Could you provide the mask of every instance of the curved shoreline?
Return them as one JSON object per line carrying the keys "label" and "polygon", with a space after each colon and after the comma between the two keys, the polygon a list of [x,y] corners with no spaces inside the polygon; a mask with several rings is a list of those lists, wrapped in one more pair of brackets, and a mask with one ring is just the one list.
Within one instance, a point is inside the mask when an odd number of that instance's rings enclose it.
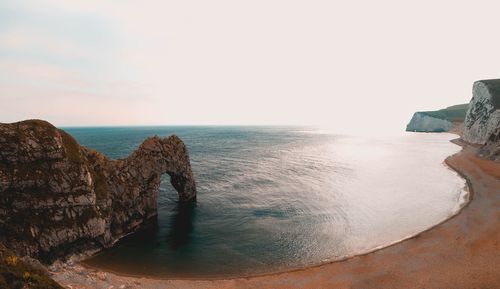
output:
{"label": "curved shoreline", "polygon": [[[222,278],[164,278],[153,276],[147,276],[141,275],[137,276],[126,274],[112,272],[112,271],[89,267],[88,265],[77,270],[79,275],[84,271],[98,270],[96,274],[106,274],[110,276],[105,278],[110,280],[107,284],[114,284],[119,286],[119,283],[131,281],[143,284],[140,288],[149,288],[143,286],[148,284],[155,285],[151,288],[165,288],[175,284],[181,288],[193,286],[207,288],[220,288],[226,285],[225,283],[251,283],[258,282],[260,287],[281,288],[279,285],[272,285],[267,282],[284,281],[302,275],[307,275],[312,272],[330,271],[330,267],[338,267],[371,256],[393,250],[397,247],[410,242],[413,240],[418,242],[421,237],[435,231],[460,215],[473,203],[475,195],[474,185],[470,178],[472,177],[453,160],[466,154],[465,150],[469,150],[472,147],[455,139],[450,141],[463,147],[460,151],[448,157],[444,160],[445,164],[459,175],[466,180],[467,199],[456,213],[427,229],[416,234],[361,254],[346,257],[338,260],[328,261],[318,264],[305,267],[276,272],[272,272],[247,276]],[[69,280],[65,278],[59,278],[61,274],[53,273],[53,278],[62,284],[66,284],[65,280]],[[247,284],[243,286],[234,284],[226,288],[253,286],[256,285]],[[327,284],[314,285],[306,283],[304,287],[324,286],[329,287]],[[362,281],[364,276],[357,276]],[[355,287],[344,287],[347,288],[357,288]],[[88,288],[84,286],[79,288]],[[500,276],[496,277],[500,280]]]}
{"label": "curved shoreline", "polygon": [[[333,259],[313,264],[295,268],[291,268],[263,273],[258,273],[243,275],[225,276],[205,277],[163,277],[155,275],[139,274],[125,273],[111,269],[93,266],[85,262],[85,260],[81,261],[80,264],[87,269],[106,272],[125,277],[142,278],[161,280],[173,280],[196,281],[204,281],[231,280],[245,278],[263,277],[301,271],[330,264],[338,262],[343,262],[355,257],[358,257],[373,253],[380,250],[391,247],[407,240],[418,237],[421,234],[433,229],[460,214],[465,207],[472,201],[473,195],[473,191],[469,181],[465,175],[461,174],[458,170],[448,163],[448,159],[453,156],[462,152],[462,148],[461,150],[447,157],[443,162],[447,167],[458,174],[461,178],[465,180],[465,185],[463,189],[466,191],[465,200],[460,205],[460,207],[457,211],[443,219],[437,223],[423,230],[386,244],[375,247],[365,252],[345,256],[338,259]],[[453,139],[449,141],[456,145],[462,146],[458,143],[455,142],[459,139]]]}
{"label": "curved shoreline", "polygon": [[110,269],[104,269],[87,264],[84,260],[80,262],[81,266],[87,269],[105,272],[114,274],[118,276],[126,277],[152,279],[159,280],[169,280],[173,281],[177,280],[188,281],[215,281],[230,280],[245,279],[271,276],[302,271],[327,265],[340,262],[344,262],[356,257],[361,257],[397,245],[402,242],[415,238],[418,238],[419,235],[431,230],[440,225],[455,217],[461,213],[463,209],[465,209],[473,199],[473,190],[468,179],[449,164],[447,162],[448,158],[460,153],[460,151],[444,159],[444,163],[466,181],[466,184],[464,188],[467,192],[467,200],[462,203],[460,208],[453,214],[449,216],[432,226],[422,231],[387,244],[376,247],[366,252],[347,256],[342,258],[323,262],[298,268],[294,268],[258,274],[240,275],[228,277],[202,277],[198,278],[194,277],[188,277],[184,278],[180,277],[163,277],[152,275],[132,274],[124,273]]}

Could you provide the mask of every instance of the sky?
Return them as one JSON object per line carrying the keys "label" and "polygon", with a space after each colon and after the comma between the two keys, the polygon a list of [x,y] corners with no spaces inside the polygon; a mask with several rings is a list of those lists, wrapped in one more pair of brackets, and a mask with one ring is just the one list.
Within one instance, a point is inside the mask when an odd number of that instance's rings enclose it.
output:
{"label": "sky", "polygon": [[33,118],[45,119],[58,126],[138,125],[316,125],[344,133],[377,130],[402,131],[415,111],[432,110],[470,101],[473,80],[500,78],[499,1],[386,1],[294,1],[261,0],[247,1],[63,1],[57,0],[19,1],[1,0],[0,5],[0,122],[11,122]]}

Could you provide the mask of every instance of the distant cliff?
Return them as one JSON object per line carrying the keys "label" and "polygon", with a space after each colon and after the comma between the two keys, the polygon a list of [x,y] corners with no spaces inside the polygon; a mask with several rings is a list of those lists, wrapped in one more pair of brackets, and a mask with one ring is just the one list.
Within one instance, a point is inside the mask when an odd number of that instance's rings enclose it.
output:
{"label": "distant cliff", "polygon": [[469,104],[464,104],[452,106],[438,111],[416,112],[407,126],[406,131],[429,132],[444,132],[449,131],[459,123],[463,122],[462,126],[461,137],[464,141],[474,144],[478,144],[482,145],[478,152],[481,157],[496,161],[500,161],[500,79],[494,79],[490,80],[482,80],[474,82],[472,92],[473,96]]}
{"label": "distant cliff", "polygon": [[468,142],[478,144],[485,144],[490,137],[500,125],[500,79],[495,79],[493,80],[486,80],[476,81],[473,85],[473,95],[464,123],[463,139]]}
{"label": "distant cliff", "polygon": [[452,106],[436,111],[430,111],[416,112],[406,127],[406,131],[423,132],[445,132],[451,130],[454,126],[455,123],[460,123],[464,121],[467,109],[468,109],[468,104],[461,104],[459,105]]}
{"label": "distant cliff", "polygon": [[183,142],[176,135],[165,138],[154,137],[146,139],[128,158],[113,161],[100,153],[81,146],[68,134],[44,121],[31,120],[8,124],[0,124],[0,241],[20,255],[27,255],[45,261],[50,261],[69,254],[91,248],[111,247],[118,239],[136,230],[149,219],[157,214],[157,199],[161,174],[170,174],[172,184],[179,194],[180,201],[192,201],[196,199],[196,188],[191,169],[187,150]]}

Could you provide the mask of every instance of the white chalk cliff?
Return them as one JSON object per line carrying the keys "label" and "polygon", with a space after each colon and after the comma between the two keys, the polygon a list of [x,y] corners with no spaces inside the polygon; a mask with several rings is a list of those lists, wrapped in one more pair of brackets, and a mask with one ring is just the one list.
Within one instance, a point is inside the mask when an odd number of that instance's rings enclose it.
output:
{"label": "white chalk cliff", "polygon": [[406,128],[407,131],[426,132],[442,132],[449,131],[453,126],[452,122],[445,119],[441,119],[434,117],[428,115],[422,112],[416,112],[408,124]]}
{"label": "white chalk cliff", "polygon": [[458,104],[460,105],[455,105],[442,109],[434,111],[422,111],[414,113],[412,118],[406,127],[406,131],[419,132],[445,132],[450,130],[456,125],[464,121],[466,112],[469,104]]}

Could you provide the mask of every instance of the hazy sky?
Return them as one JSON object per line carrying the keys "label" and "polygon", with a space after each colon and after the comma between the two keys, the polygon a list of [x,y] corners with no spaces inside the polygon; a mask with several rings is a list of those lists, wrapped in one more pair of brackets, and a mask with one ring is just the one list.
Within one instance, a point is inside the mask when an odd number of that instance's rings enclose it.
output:
{"label": "hazy sky", "polygon": [[0,1],[0,122],[11,122],[29,118],[43,118],[57,125],[241,124],[302,124],[327,126],[340,132],[377,129],[402,130],[414,111],[434,109],[470,101],[473,80],[500,77],[500,39],[498,35],[500,6],[498,1],[286,1],[269,0],[235,1],[4,1]]}

